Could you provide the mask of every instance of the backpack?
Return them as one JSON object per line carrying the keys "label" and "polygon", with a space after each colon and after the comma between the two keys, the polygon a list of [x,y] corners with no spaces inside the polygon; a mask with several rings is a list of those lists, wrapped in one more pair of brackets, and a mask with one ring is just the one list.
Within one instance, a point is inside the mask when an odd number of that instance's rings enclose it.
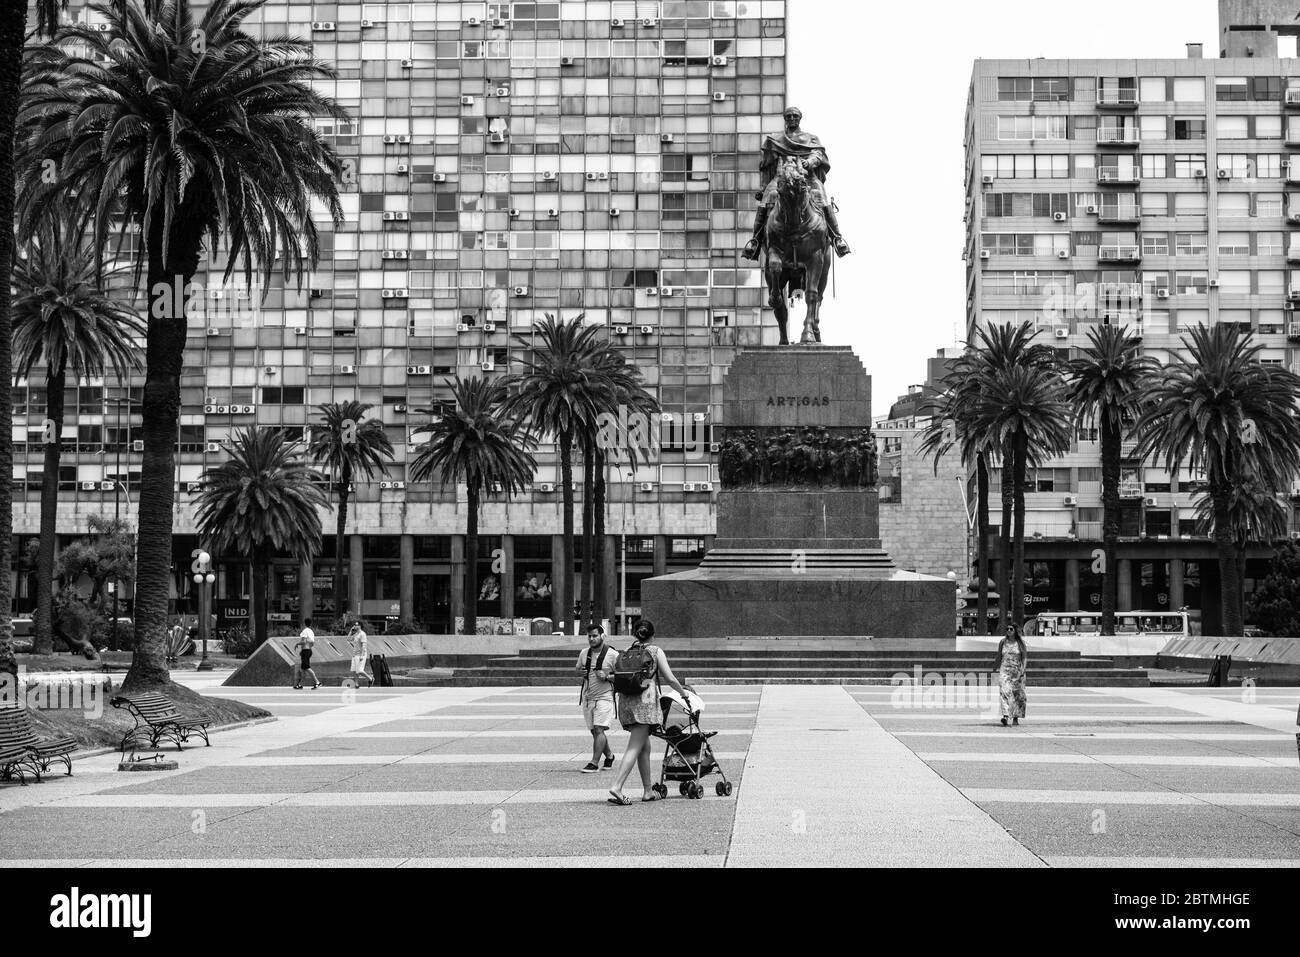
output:
{"label": "backpack", "polygon": [[640,695],[647,687],[656,670],[656,657],[647,644],[636,642],[618,656],[614,673],[614,690],[620,694],[629,695]]}

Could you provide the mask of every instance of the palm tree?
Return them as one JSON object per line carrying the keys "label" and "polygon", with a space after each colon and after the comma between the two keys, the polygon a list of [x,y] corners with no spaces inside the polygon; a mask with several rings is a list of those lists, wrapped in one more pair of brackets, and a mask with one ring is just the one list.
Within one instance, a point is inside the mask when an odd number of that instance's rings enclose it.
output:
{"label": "palm tree", "polygon": [[380,420],[366,417],[372,406],[355,401],[327,403],[318,407],[322,415],[319,425],[312,430],[308,453],[315,464],[323,468],[336,484],[338,499],[335,542],[335,563],[333,583],[336,616],[342,616],[351,610],[343,584],[345,530],[351,482],[361,475],[372,482],[376,473],[386,474],[385,459],[392,460],[394,455],[393,447]]}
{"label": "palm tree", "polygon": [[323,477],[309,466],[294,443],[286,440],[283,430],[253,426],[236,432],[227,446],[230,459],[204,472],[197,500],[196,525],[214,555],[236,553],[251,563],[253,574],[253,609],[255,642],[260,646],[267,638],[267,594],[270,560],[275,553],[288,554],[302,562],[313,560],[320,550],[322,533],[318,507],[327,507],[327,499],[320,486]]}
{"label": "palm tree", "polygon": [[562,501],[562,573],[558,582],[557,597],[564,623],[573,612],[574,541],[573,451],[575,440],[580,444],[594,432],[601,411],[617,405],[612,386],[598,372],[606,346],[597,338],[604,327],[583,325],[581,314],[570,321],[558,321],[549,314],[535,324],[531,336],[516,334],[513,339],[520,345],[523,370],[504,379],[511,393],[505,414],[527,421],[530,434],[553,436],[559,445]]}
{"label": "palm tree", "polygon": [[[1274,543],[1288,538],[1290,511],[1277,492],[1252,475],[1239,477],[1231,489],[1229,503],[1229,519],[1234,545],[1239,587],[1244,612],[1244,583],[1248,547],[1252,543]],[[1209,537],[1214,537],[1214,509],[1212,497],[1202,492],[1194,503],[1198,532]]]}
{"label": "palm tree", "polygon": [[[140,242],[132,255],[145,273],[152,305],[148,322],[142,430],[144,452],[138,510],[137,649],[123,687],[129,691],[166,685],[165,640],[181,374],[186,338],[185,311],[204,250],[214,256],[225,239],[226,281],[240,265],[249,284],[256,269],[265,289],[276,266],[286,281],[314,266],[320,249],[310,207],[318,199],[336,222],[342,220],[337,188],[342,166],[334,151],[315,132],[316,117],[347,118],[344,110],[312,88],[335,72],[312,58],[310,42],[275,37],[259,39],[242,31],[243,21],[261,9],[266,0],[212,0],[197,17],[192,0],[121,0],[111,6],[95,5],[109,25],[106,33],[75,24],[60,28],[50,63],[32,78],[18,120],[29,147],[23,170],[19,221],[27,231],[39,210],[58,197],[73,197],[93,228],[95,250],[103,256],[122,219],[140,228]],[[51,159],[58,175],[44,179]]]}
{"label": "palm tree", "polygon": [[46,429],[43,466],[34,645],[35,654],[50,654],[53,649],[53,589],[58,489],[66,378],[97,377],[111,371],[120,382],[138,365],[134,340],[144,334],[144,327],[133,310],[102,291],[99,259],[68,222],[54,215],[45,222],[14,269],[13,348],[16,376],[27,379],[38,362],[46,365]]}
{"label": "palm tree", "polygon": [[980,372],[979,393],[972,416],[972,426],[988,440],[1004,449],[1002,481],[1005,488],[1010,477],[1013,514],[1010,606],[1008,612],[1017,624],[1023,623],[1025,492],[1027,469],[1069,450],[1071,410],[1065,396],[1065,385],[1055,366],[1047,363],[1024,362],[1007,368],[990,367]]}
{"label": "palm tree", "polygon": [[1151,377],[1158,367],[1154,360],[1141,355],[1141,340],[1122,326],[1106,325],[1089,330],[1089,345],[1069,366],[1069,398],[1076,408],[1077,424],[1084,426],[1096,425],[1100,431],[1102,484],[1104,567],[1101,608],[1101,635],[1114,636],[1118,592],[1117,557],[1120,526],[1120,482],[1122,443],[1125,423],[1136,421]]}
{"label": "palm tree", "polygon": [[1183,341],[1185,351],[1169,364],[1149,390],[1149,405],[1137,424],[1138,456],[1161,455],[1172,472],[1181,464],[1204,473],[1213,515],[1213,533],[1218,553],[1224,636],[1241,636],[1244,624],[1232,511],[1232,490],[1243,476],[1253,475],[1268,489],[1284,488],[1300,469],[1300,424],[1295,407],[1300,377],[1283,368],[1263,365],[1258,358],[1262,346],[1241,335],[1236,324],[1217,324],[1210,328],[1198,324]]}
{"label": "palm tree", "polygon": [[420,447],[411,465],[412,481],[432,480],[436,476],[445,485],[465,484],[467,496],[464,592],[464,634],[476,634],[478,529],[482,497],[498,485],[507,497],[525,489],[537,467],[532,453],[535,443],[522,426],[506,412],[509,395],[502,379],[490,380],[477,376],[466,380],[459,377],[449,383],[455,406],[440,413],[426,429],[430,436]]}

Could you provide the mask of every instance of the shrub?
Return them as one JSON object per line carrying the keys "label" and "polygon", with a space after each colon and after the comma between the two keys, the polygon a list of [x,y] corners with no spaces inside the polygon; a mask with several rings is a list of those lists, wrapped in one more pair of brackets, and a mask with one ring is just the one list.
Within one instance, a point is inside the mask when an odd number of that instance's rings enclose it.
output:
{"label": "shrub", "polygon": [[361,624],[364,629],[365,625],[361,616],[350,612],[336,618],[331,624],[331,634],[339,635],[343,635],[347,633],[353,624]]}
{"label": "shrub", "polygon": [[423,633],[423,629],[409,618],[403,618],[396,621],[386,621],[385,634],[392,635],[406,635]]}
{"label": "shrub", "polygon": [[257,647],[255,636],[243,625],[238,625],[226,630],[224,638],[224,649],[226,654],[239,658],[248,658]]}

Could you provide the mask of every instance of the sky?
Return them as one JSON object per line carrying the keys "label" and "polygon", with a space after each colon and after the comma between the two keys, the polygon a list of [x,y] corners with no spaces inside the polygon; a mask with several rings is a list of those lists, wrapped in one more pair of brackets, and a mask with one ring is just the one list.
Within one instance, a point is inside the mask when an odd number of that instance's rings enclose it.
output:
{"label": "sky", "polygon": [[875,0],[787,0],[788,33],[787,60],[789,101],[803,110],[803,128],[821,138],[833,166],[826,185],[839,206],[841,227],[854,252],[836,263],[834,299],[829,287],[820,322],[824,342],[851,345],[873,377],[873,414],[880,416],[909,385],[924,381],[926,360],[940,348],[960,344],[965,324],[963,242],[964,116],[974,58],[1185,58],[1187,42],[1203,42],[1206,56],[1218,56],[1217,2],[1211,0],[1090,0],[1085,4],[1053,4],[1038,0],[937,0],[919,5]]}

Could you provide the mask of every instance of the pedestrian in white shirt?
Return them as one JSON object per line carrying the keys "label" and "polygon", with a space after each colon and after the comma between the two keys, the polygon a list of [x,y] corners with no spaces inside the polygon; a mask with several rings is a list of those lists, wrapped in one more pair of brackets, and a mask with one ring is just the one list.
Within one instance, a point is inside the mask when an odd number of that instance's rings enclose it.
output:
{"label": "pedestrian in white shirt", "polygon": [[295,667],[293,688],[302,689],[304,677],[311,676],[313,690],[319,687],[320,683],[310,665],[315,639],[314,632],[311,627],[311,618],[306,618],[303,623],[303,628],[294,649],[299,653],[300,664]]}
{"label": "pedestrian in white shirt", "polygon": [[359,623],[354,623],[349,632],[348,639],[352,647],[353,655],[350,667],[351,673],[366,678],[368,688],[373,685],[373,679],[366,671],[366,665],[368,660],[367,641],[367,635]]}

